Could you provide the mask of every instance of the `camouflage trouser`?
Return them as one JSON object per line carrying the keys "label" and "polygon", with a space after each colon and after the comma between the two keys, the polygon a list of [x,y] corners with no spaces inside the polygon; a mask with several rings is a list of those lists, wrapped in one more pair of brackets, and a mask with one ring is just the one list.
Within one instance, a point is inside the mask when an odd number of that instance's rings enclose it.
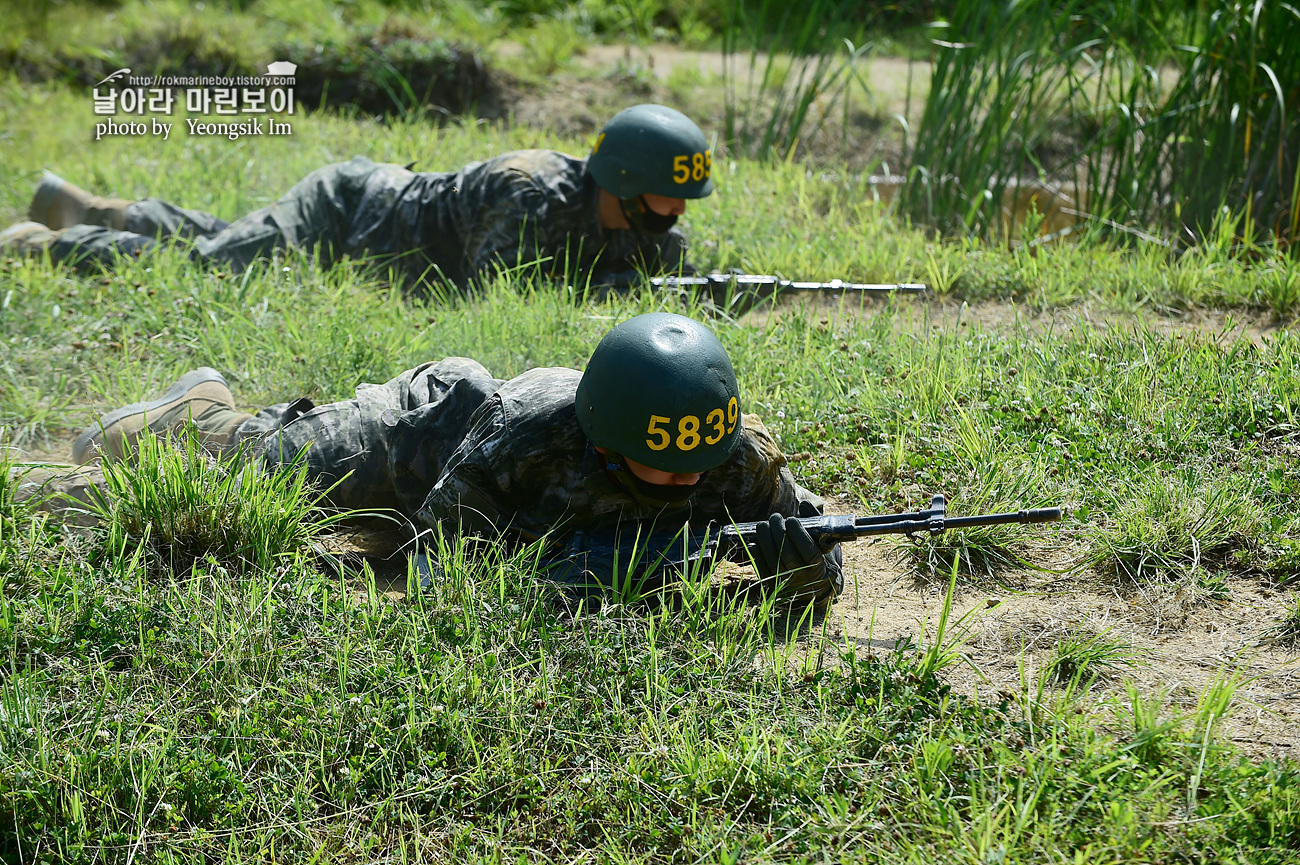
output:
{"label": "camouflage trouser", "polygon": [[[302,459],[313,482],[329,491],[329,501],[338,508],[366,510],[389,509],[413,517],[467,431],[471,415],[501,384],[479,362],[464,358],[450,358],[417,366],[382,385],[360,384],[354,399],[314,407],[305,399],[269,407],[251,416],[220,405],[193,419],[209,450],[229,454],[242,446],[244,455],[270,469]],[[91,502],[92,487],[104,488],[103,473],[97,465],[17,471],[15,492],[19,501],[35,496],[46,498],[45,510],[78,513],[77,505]],[[233,421],[239,423],[231,435]]]}
{"label": "camouflage trouser", "polygon": [[239,425],[227,449],[246,443],[268,468],[295,461],[301,454],[312,480],[323,488],[332,487],[329,498],[335,506],[350,509],[392,509],[413,517],[437,480],[446,461],[463,439],[474,411],[503,384],[476,361],[465,358],[450,358],[417,366],[382,385],[366,384],[358,386],[355,399],[315,407],[303,399],[266,408]]}
{"label": "camouflage trouser", "polygon": [[342,254],[354,214],[368,180],[375,171],[403,172],[399,166],[375,163],[360,156],[348,162],[329,165],[310,174],[276,202],[231,223],[199,211],[185,209],[154,198],[132,203],[126,210],[126,230],[80,225],[61,230],[49,250],[53,259],[72,263],[110,265],[121,255],[139,255],[161,241],[182,240],[188,243],[190,255],[197,261],[218,264],[239,270],[281,248],[315,251],[327,267]]}

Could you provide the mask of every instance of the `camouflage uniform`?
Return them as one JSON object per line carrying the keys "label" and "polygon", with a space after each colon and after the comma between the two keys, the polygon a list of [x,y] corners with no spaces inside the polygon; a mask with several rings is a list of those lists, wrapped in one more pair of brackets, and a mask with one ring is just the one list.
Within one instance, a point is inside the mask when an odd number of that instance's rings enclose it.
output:
{"label": "camouflage uniform", "polygon": [[[593,448],[579,426],[573,398],[582,373],[566,368],[537,368],[509,381],[496,380],[475,360],[451,358],[407,371],[384,385],[360,385],[355,399],[317,407],[299,403],[276,405],[241,423],[230,445],[254,439],[256,451],[269,466],[290,462],[303,451],[312,477],[325,486],[341,481],[330,497],[341,508],[392,508],[424,526],[446,525],[489,534],[509,527],[532,535],[611,528],[623,521],[653,521],[660,513],[635,502],[604,470],[606,462]],[[675,521],[758,520],[773,514],[808,515],[821,512],[822,500],[796,483],[781,452],[756,416],[745,416],[742,442],[726,463],[708,473],[687,505],[669,512]]]}
{"label": "camouflage uniform", "polygon": [[280,248],[313,251],[325,267],[348,257],[395,269],[409,281],[445,279],[465,289],[478,276],[540,261],[543,273],[581,282],[616,283],[628,281],[637,270],[655,273],[688,271],[685,236],[676,228],[659,237],[600,227],[597,188],[584,160],[553,151],[525,149],[468,165],[456,172],[420,173],[359,157],[314,171],[278,201],[232,223],[151,198],[126,207],[126,231],[83,224],[63,229],[49,248],[55,260],[111,263],[120,254],[138,254],[156,245],[155,238],[185,238],[192,241],[191,256],[197,260],[240,269]]}
{"label": "camouflage uniform", "polygon": [[[590,535],[633,523],[671,532],[689,520],[697,528],[709,522],[759,521],[773,514],[811,516],[822,512],[824,501],[796,483],[779,448],[755,415],[744,415],[740,442],[726,462],[706,473],[691,498],[679,506],[661,510],[640,503],[606,472],[607,460],[596,451],[580,427],[574,399],[582,373],[568,368],[538,368],[509,381],[496,380],[478,361],[450,358],[410,369],[384,385],[359,385],[354,399],[314,407],[307,399],[272,406],[252,416],[219,404],[193,420],[206,447],[221,452],[243,447],[245,456],[271,468],[304,460],[311,480],[329,491],[330,502],[343,509],[396,511],[412,521],[412,527],[493,536],[567,538],[579,530]],[[69,501],[89,502],[90,487],[103,487],[102,471],[86,465],[71,473],[33,472],[19,484],[18,498],[59,493],[44,505],[51,510],[65,510]],[[563,554],[548,571],[550,577],[589,590],[602,581],[611,578],[614,560],[565,570]],[[822,600],[832,599],[842,586],[842,557],[837,546],[827,558],[828,581]]]}

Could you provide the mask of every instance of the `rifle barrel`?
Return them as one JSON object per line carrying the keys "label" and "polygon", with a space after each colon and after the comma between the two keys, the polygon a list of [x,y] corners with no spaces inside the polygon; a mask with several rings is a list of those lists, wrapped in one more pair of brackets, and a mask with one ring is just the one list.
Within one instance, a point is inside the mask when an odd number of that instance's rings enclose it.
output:
{"label": "rifle barrel", "polygon": [[958,517],[947,517],[938,513],[929,517],[926,512],[898,515],[904,518],[889,522],[878,522],[864,523],[864,518],[859,518],[854,530],[854,537],[863,537],[887,534],[910,534],[922,532],[937,533],[948,530],[979,526],[1018,523],[1039,523],[1060,520],[1063,510],[1059,507],[1027,509],[1014,512]]}
{"label": "rifle barrel", "polygon": [[832,280],[828,282],[799,282],[779,283],[779,287],[795,290],[832,290],[851,291],[867,293],[924,293],[927,287],[923,284],[869,284],[849,283],[838,280]]}
{"label": "rifle barrel", "polygon": [[1008,513],[963,517],[945,518],[945,528],[960,528],[966,526],[991,525],[1011,523],[1036,523],[1056,521],[1061,519],[1063,510],[1059,507],[1028,509]]}
{"label": "rifle barrel", "polygon": [[[935,495],[932,500],[932,508],[922,511],[870,516],[828,515],[801,518],[801,522],[815,540],[821,543],[844,543],[871,536],[890,534],[938,533],[943,531],[977,526],[1016,523],[1039,523],[1059,520],[1063,516],[1061,507],[1026,509],[1013,512],[957,517],[947,517],[943,495]],[[722,526],[718,536],[723,546],[752,541],[757,523],[748,522]]]}

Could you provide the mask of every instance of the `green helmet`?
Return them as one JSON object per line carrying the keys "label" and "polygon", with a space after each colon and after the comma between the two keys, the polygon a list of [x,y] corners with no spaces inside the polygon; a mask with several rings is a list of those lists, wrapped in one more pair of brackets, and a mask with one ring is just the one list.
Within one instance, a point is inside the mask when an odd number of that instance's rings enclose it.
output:
{"label": "green helmet", "polygon": [[647,193],[674,198],[694,199],[706,197],[713,191],[709,143],[697,125],[681,112],[663,105],[644,104],[628,108],[615,115],[598,135],[588,162],[589,170],[599,186],[621,200],[634,199]]}
{"label": "green helmet", "polygon": [[576,405],[579,422],[587,437],[596,445],[660,471],[687,474],[706,471],[724,463],[738,446],[743,431],[735,373],[723,346],[706,327],[688,318],[666,312],[640,315],[613,328],[598,344],[577,387]]}

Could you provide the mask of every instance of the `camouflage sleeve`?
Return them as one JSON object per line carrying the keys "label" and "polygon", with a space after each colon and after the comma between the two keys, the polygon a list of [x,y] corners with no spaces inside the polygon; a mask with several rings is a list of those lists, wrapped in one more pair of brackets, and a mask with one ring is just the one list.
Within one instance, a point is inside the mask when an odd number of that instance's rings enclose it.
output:
{"label": "camouflage sleeve", "polygon": [[504,503],[493,459],[502,446],[508,429],[501,397],[494,395],[482,404],[470,419],[467,432],[456,450],[447,461],[439,477],[416,516],[418,523],[431,528],[442,527],[451,531],[478,532],[492,532],[503,517]]}
{"label": "camouflage sleeve", "polygon": [[546,225],[548,197],[530,178],[518,172],[509,181],[507,190],[494,196],[494,203],[484,208],[465,237],[465,248],[471,271],[475,278],[492,275],[497,269],[508,270],[535,262],[542,258],[543,241],[539,234],[539,226]]}

